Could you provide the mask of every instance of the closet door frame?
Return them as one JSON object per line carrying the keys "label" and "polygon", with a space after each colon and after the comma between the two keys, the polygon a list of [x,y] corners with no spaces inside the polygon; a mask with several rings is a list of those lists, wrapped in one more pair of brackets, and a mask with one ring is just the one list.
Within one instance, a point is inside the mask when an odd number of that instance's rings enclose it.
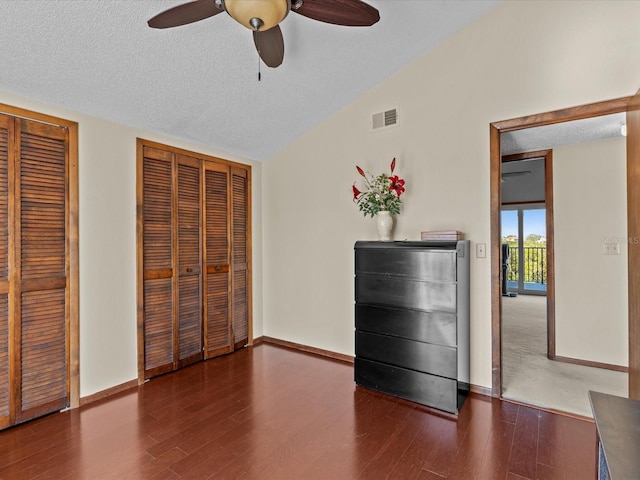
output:
{"label": "closet door frame", "polygon": [[[65,200],[66,204],[65,269],[67,274],[65,315],[67,351],[67,390],[69,394],[69,408],[76,408],[80,407],[79,342],[79,200],[78,153],[78,123],[49,115],[4,104],[0,104],[0,114],[61,127],[66,130],[66,153],[67,171]],[[10,250],[14,249],[13,244],[17,239],[10,239]],[[15,202],[10,192],[10,209]]]}
{"label": "closet door frame", "polygon": [[[144,302],[143,238],[143,176],[143,168],[144,148],[147,147],[165,151],[175,154],[199,159],[204,163],[209,162],[226,165],[229,169],[229,176],[234,167],[246,171],[247,185],[247,247],[247,298],[248,320],[248,345],[253,345],[252,312],[252,275],[251,232],[252,217],[251,200],[251,167],[248,165],[190,151],[137,137],[137,149],[136,178],[137,192],[136,196],[137,202],[137,226],[136,230],[137,248],[137,306],[138,384],[146,382],[145,373]],[[206,280],[201,284],[206,285]],[[200,290],[204,293],[204,287]],[[203,203],[204,198],[200,198]]]}

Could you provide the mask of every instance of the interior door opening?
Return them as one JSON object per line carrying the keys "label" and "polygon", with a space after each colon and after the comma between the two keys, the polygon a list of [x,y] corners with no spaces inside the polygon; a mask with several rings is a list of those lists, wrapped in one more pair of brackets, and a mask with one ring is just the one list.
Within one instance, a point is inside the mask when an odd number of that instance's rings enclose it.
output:
{"label": "interior door opening", "polygon": [[[583,314],[588,301],[599,296],[582,292],[583,284],[593,277],[592,272],[604,273],[603,267],[595,265],[608,261],[607,268],[623,263],[619,257],[604,257],[601,243],[608,241],[610,231],[615,233],[615,238],[633,237],[637,231],[639,209],[635,209],[637,187],[633,182],[635,167],[640,158],[630,147],[636,144],[634,135],[629,133],[626,140],[627,150],[626,178],[627,188],[626,208],[615,203],[617,207],[612,211],[625,213],[628,219],[627,232],[617,232],[623,227],[612,227],[607,223],[597,231],[592,218],[593,212],[600,211],[599,206],[586,202],[593,197],[579,197],[583,191],[599,193],[601,185],[609,185],[603,174],[591,175],[594,185],[577,181],[575,177],[576,172],[582,172],[581,168],[576,169],[570,161],[584,162],[586,157],[596,162],[599,158],[610,158],[609,155],[596,154],[593,147],[577,156],[578,149],[560,148],[558,144],[545,146],[554,148],[554,163],[564,161],[558,171],[552,171],[559,185],[570,185],[569,190],[561,190],[554,203],[553,192],[546,205],[548,216],[555,216],[560,230],[553,232],[553,222],[547,233],[547,245],[554,245],[559,241],[562,248],[557,249],[558,258],[556,263],[553,250],[546,266],[558,274],[558,286],[552,274],[547,276],[547,292],[549,296],[549,311],[557,310],[560,331],[549,330],[549,338],[559,338],[556,360],[561,360],[560,365],[570,363],[594,367],[601,371],[623,372],[624,360],[613,356],[617,351],[610,349],[607,353],[614,361],[600,360],[592,349],[585,351],[579,336],[602,325],[610,325],[611,321],[605,322],[592,321],[591,317],[600,318],[589,310],[597,310],[601,305],[597,303]],[[633,103],[635,98],[628,97],[619,99],[495,123],[491,124],[491,187],[492,209],[492,279],[493,373],[492,394],[497,397],[503,396],[505,367],[501,364],[505,349],[502,336],[502,317],[504,306],[509,300],[501,292],[501,261],[503,192],[501,178],[504,171],[502,143],[508,140],[506,133],[540,127],[537,132],[548,132],[552,125],[564,122],[601,122],[598,117],[627,112],[627,133],[630,129],[632,106],[640,111],[640,101]],[[638,365],[637,319],[637,290],[632,268],[640,257],[634,245],[628,247],[629,265],[628,275],[616,275],[616,279],[624,277],[629,282],[621,287],[616,283],[617,292],[628,291],[628,324],[624,314],[614,316],[623,319],[628,331],[628,350],[629,375],[623,386],[626,391],[627,381],[629,397],[636,398],[638,389],[632,366]],[[618,333],[609,328],[596,337],[600,341],[618,337]],[[609,308],[627,305],[625,301],[606,302]],[[572,212],[574,207],[587,211],[579,216]],[[589,246],[590,250],[584,254],[578,246]],[[569,260],[574,261],[574,268],[567,268]],[[574,257],[578,257],[579,252],[583,261],[575,262]],[[621,188],[610,189],[614,192],[625,191]],[[592,284],[602,287],[602,280]],[[581,225],[588,226],[588,231],[584,232]],[[558,386],[557,390],[566,389],[564,385]],[[583,198],[577,204],[574,198]],[[617,350],[625,353],[623,346]],[[610,144],[606,148],[618,148]],[[526,298],[538,298],[527,294]],[[611,165],[607,164],[609,168],[607,172],[612,171]],[[605,216],[607,222],[614,221]],[[605,142],[599,145],[605,149]],[[580,222],[584,217],[589,220]]]}

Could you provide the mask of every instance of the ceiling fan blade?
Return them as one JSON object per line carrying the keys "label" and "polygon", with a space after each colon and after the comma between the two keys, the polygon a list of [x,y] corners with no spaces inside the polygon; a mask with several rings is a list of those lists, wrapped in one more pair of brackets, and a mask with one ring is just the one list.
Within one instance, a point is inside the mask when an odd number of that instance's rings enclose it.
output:
{"label": "ceiling fan blade", "polygon": [[196,0],[191,2],[176,6],[160,13],[149,20],[148,25],[153,28],[161,29],[175,27],[199,21],[215,15],[225,10],[218,8],[214,0]]}
{"label": "ceiling fan blade", "polygon": [[298,8],[292,7],[291,10],[299,14],[315,20],[336,25],[351,26],[370,26],[378,22],[380,18],[378,10],[360,0],[303,0],[302,5]]}
{"label": "ceiling fan blade", "polygon": [[253,36],[255,45],[260,57],[266,65],[273,68],[278,67],[282,63],[284,55],[284,42],[282,33],[278,24],[274,27],[265,31],[254,31]]}

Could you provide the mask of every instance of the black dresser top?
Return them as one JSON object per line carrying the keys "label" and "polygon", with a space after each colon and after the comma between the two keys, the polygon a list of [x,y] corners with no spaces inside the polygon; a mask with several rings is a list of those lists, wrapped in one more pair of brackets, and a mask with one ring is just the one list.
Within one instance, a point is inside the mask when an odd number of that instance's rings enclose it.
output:
{"label": "black dresser top", "polygon": [[369,248],[373,249],[377,248],[384,249],[419,249],[430,248],[455,249],[459,241],[357,241],[354,247],[355,249],[362,248]]}

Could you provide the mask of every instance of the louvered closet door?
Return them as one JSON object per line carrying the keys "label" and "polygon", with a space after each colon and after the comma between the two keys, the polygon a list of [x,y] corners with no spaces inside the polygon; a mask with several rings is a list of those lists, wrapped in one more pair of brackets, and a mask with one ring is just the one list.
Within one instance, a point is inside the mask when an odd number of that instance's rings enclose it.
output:
{"label": "louvered closet door", "polygon": [[67,132],[64,128],[19,119],[15,122],[20,126],[19,157],[15,186],[16,210],[15,232],[16,260],[13,271],[19,281],[14,282],[15,318],[21,319],[16,324],[16,337],[21,341],[15,345],[15,357],[20,359],[16,366],[16,377],[20,378],[18,422],[23,421],[64,408],[69,404],[68,368],[67,317],[66,313],[68,265],[66,247],[67,191],[66,158]]}
{"label": "louvered closet door", "polygon": [[248,275],[248,242],[249,238],[248,209],[248,197],[249,179],[247,170],[235,167],[231,169],[232,185],[232,255],[233,275],[232,279],[233,293],[232,306],[233,318],[232,323],[234,348],[238,349],[247,344],[249,332]]}
{"label": "louvered closet door", "polygon": [[174,341],[173,275],[174,267],[173,263],[172,212],[173,207],[172,182],[172,162],[173,154],[144,146],[143,155],[143,247],[144,345],[144,369],[146,378],[173,370],[174,352],[175,348]]}
{"label": "louvered closet door", "polygon": [[139,298],[139,343],[144,351],[144,357],[139,366],[140,375],[148,378],[177,369],[196,361],[228,353],[249,343],[250,277],[248,266],[250,259],[249,199],[250,169],[232,166],[226,162],[139,140],[138,161],[138,233],[142,243],[138,246],[142,292]]}
{"label": "louvered closet door", "polygon": [[203,335],[201,297],[201,247],[200,243],[201,231],[200,225],[201,219],[200,185],[201,171],[201,163],[198,159],[177,155],[177,187],[178,207],[177,230],[178,239],[177,243],[178,261],[177,317],[178,329],[177,341],[178,359],[178,368],[203,359]]}
{"label": "louvered closet door", "polygon": [[204,172],[205,178],[205,221],[204,238],[205,250],[204,254],[206,275],[205,280],[205,325],[206,357],[209,358],[229,352],[233,350],[231,326],[230,290],[229,233],[229,170],[228,166],[209,162],[205,162]]}
{"label": "louvered closet door", "polygon": [[9,216],[8,203],[9,197],[8,193],[9,185],[9,152],[12,148],[13,140],[13,119],[0,115],[0,429],[10,425],[10,387],[11,383],[9,365],[9,348],[10,328],[8,311],[9,297],[9,231],[8,226]]}

